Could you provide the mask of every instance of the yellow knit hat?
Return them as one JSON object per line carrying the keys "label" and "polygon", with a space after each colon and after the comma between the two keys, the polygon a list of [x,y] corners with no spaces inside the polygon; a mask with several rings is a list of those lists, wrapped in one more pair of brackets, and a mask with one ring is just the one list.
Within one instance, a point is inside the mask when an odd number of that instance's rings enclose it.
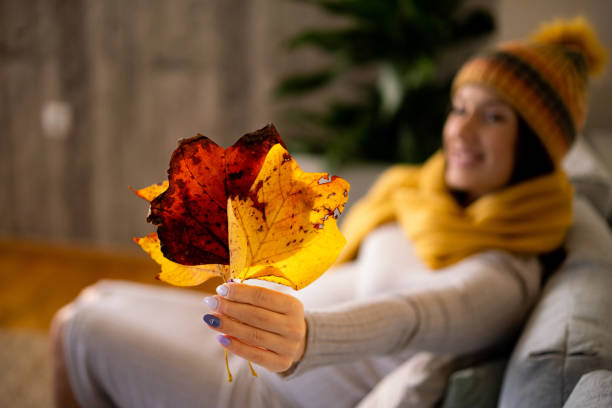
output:
{"label": "yellow knit hat", "polygon": [[539,137],[554,162],[557,166],[583,127],[587,108],[587,84],[588,76],[602,72],[606,59],[606,51],[598,41],[590,24],[582,16],[571,20],[558,20],[545,24],[526,41],[509,42],[475,57],[466,62],[455,77],[452,88],[453,92],[463,85],[469,83],[483,84],[493,89],[514,108]]}

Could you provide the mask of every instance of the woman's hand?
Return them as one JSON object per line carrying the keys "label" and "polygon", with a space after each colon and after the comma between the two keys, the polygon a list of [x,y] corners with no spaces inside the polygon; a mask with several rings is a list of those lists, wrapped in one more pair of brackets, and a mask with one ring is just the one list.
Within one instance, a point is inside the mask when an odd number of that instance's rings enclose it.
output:
{"label": "woman's hand", "polygon": [[301,359],[305,349],[306,326],[302,303],[290,295],[260,287],[236,283],[226,283],[217,288],[218,295],[205,298],[205,303],[215,312],[204,316],[204,320],[212,329],[224,334],[218,336],[219,342],[230,351],[273,372],[282,372],[288,370],[293,364]]}

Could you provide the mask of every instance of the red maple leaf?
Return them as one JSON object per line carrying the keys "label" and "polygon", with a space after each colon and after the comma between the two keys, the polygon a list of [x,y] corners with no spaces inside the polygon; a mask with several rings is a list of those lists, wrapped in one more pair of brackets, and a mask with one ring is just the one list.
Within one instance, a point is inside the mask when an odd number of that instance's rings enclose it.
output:
{"label": "red maple leaf", "polygon": [[148,221],[158,226],[157,230],[162,252],[166,258],[184,265],[229,264],[227,205],[227,199],[235,197],[246,198],[270,148],[276,144],[284,145],[275,127],[271,124],[261,129],[243,136],[231,147],[224,149],[205,136],[199,134],[192,138],[182,140],[172,155],[168,172],[169,186],[167,190],[152,201]]}

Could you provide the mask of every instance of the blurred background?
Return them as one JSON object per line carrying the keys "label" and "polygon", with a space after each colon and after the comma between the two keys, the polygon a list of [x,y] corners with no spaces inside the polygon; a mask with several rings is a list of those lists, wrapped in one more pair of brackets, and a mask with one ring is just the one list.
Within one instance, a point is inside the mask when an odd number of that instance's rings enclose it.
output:
{"label": "blurred background", "polygon": [[[170,156],[178,140],[202,133],[226,148],[244,134],[273,122],[304,169],[332,171],[352,183],[351,203],[364,193],[381,169],[393,162],[420,162],[437,148],[452,75],[467,57],[491,43],[524,37],[544,20],[581,14],[592,22],[605,46],[612,50],[612,2],[605,0],[545,0],[540,1],[514,0],[180,0],[172,1],[0,0],[0,269],[0,406],[48,406],[47,328],[54,311],[75,296],[81,288],[102,278],[121,278],[153,283],[157,268],[130,240],[154,230],[146,221],[147,204],[130,192],[129,187],[139,188],[165,179]],[[611,132],[612,79],[606,74],[591,83],[591,106],[585,133]],[[24,382],[36,372],[42,384],[38,387]]]}
{"label": "blurred background", "polygon": [[[129,187],[142,187],[165,179],[170,155],[179,140],[202,132],[223,146],[229,146],[243,134],[274,122],[293,153],[304,151],[327,154],[325,164],[352,163],[364,161],[421,161],[436,147],[448,99],[446,82],[470,54],[490,43],[523,37],[550,16],[572,16],[580,12],[592,20],[605,44],[612,42],[608,19],[612,17],[612,3],[600,0],[587,0],[578,5],[570,0],[533,2],[512,0],[364,1],[216,0],[138,1],[0,1],[1,92],[0,107],[0,175],[4,183],[0,197],[0,232],[5,236],[130,246],[130,237],[151,231],[145,220],[147,204],[130,193]],[[607,97],[612,94],[611,78],[594,82],[587,130],[612,127]],[[394,129],[393,115],[412,116],[417,110],[420,128]],[[291,74],[306,77],[303,93],[286,83]],[[315,90],[317,74],[327,69],[338,74]],[[346,4],[346,15],[324,8],[317,3]],[[309,109],[324,114],[310,117],[295,108]],[[380,124],[357,124],[353,117]],[[419,94],[410,99],[410,86]],[[344,151],[325,152],[325,147]]]}

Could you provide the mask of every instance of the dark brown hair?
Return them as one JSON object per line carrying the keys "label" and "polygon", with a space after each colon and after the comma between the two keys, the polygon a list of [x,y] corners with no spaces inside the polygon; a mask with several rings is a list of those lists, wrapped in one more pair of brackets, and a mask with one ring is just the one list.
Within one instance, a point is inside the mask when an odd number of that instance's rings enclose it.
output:
{"label": "dark brown hair", "polygon": [[518,125],[517,138],[515,149],[513,172],[507,185],[513,185],[550,173],[554,171],[554,165],[550,156],[537,135],[529,126],[521,116],[517,114]]}
{"label": "dark brown hair", "polygon": [[[541,176],[548,174],[554,171],[554,165],[550,156],[537,135],[517,113],[518,125],[517,140],[515,148],[515,154],[513,172],[509,181],[508,185],[513,185]],[[563,262],[566,256],[566,251],[564,245],[545,253],[539,254],[538,257],[543,269],[542,281],[542,285],[546,282],[548,278]]]}

